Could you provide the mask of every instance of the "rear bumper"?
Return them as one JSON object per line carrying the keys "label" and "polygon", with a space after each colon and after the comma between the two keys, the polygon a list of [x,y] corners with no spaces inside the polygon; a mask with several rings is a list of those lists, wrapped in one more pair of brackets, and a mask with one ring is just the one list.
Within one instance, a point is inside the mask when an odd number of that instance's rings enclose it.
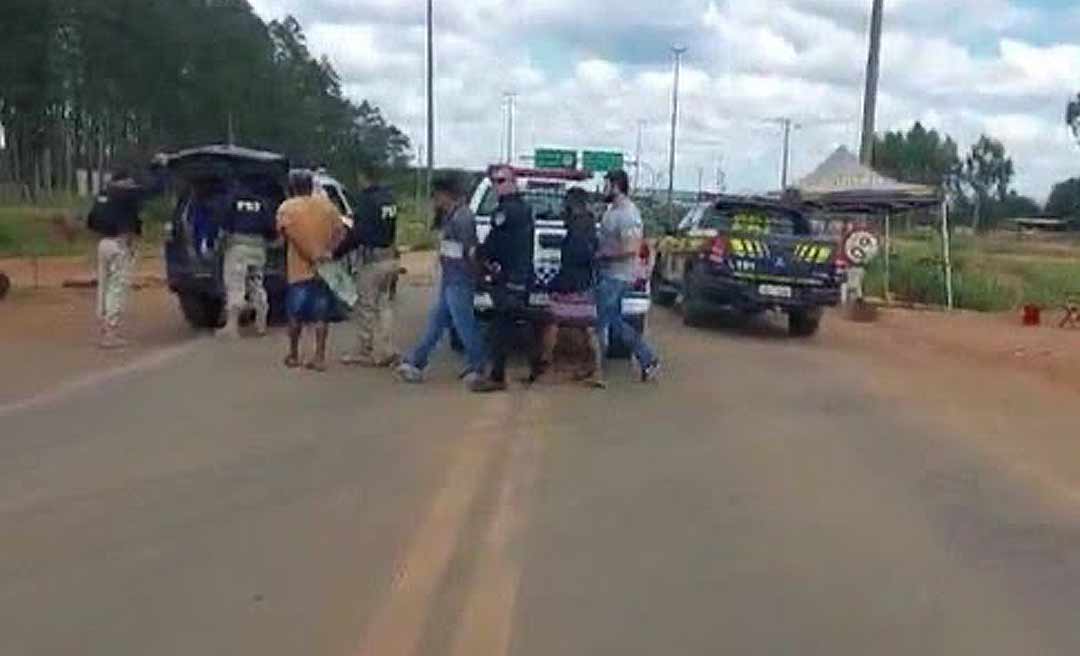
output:
{"label": "rear bumper", "polygon": [[[647,315],[651,308],[651,298],[648,293],[640,292],[632,292],[623,299],[622,306],[622,314],[626,317],[638,317]],[[477,314],[483,315],[490,314],[494,308],[492,297],[488,292],[481,291],[476,293],[474,301],[474,308]],[[547,307],[547,298],[535,297],[530,300],[530,307],[541,310]]]}
{"label": "rear bumper", "polygon": [[[804,285],[745,281],[718,275],[703,275],[695,278],[693,288],[697,301],[713,307],[750,311],[758,311],[770,309],[792,310],[816,307],[837,306],[840,301],[840,288],[836,286],[824,286],[816,287]],[[762,284],[774,284],[791,288],[792,295],[789,299],[762,295],[759,290]]]}
{"label": "rear bumper", "polygon": [[[218,257],[208,262],[194,262],[184,247],[175,242],[167,242],[165,246],[166,275],[169,289],[175,293],[196,294],[218,299],[224,299],[225,293],[222,271],[222,258]],[[264,271],[264,286],[271,299],[283,295],[287,288],[287,280],[285,275],[283,258],[275,258],[276,253],[272,250],[268,255],[267,267]]]}

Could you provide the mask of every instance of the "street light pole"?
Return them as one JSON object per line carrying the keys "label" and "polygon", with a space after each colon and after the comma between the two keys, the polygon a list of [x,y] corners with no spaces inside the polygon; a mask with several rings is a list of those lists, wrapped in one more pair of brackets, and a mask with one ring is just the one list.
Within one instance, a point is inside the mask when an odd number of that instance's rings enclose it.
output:
{"label": "street light pole", "polygon": [[681,62],[682,55],[688,50],[684,46],[675,46],[671,49],[675,57],[674,72],[671,128],[669,158],[668,185],[668,205],[673,205],[674,193],[674,183],[678,113],[679,85]]}
{"label": "street light pole", "polygon": [[863,113],[863,123],[860,153],[860,161],[868,167],[872,164],[878,87],[880,67],[880,53],[883,22],[883,0],[873,0],[870,29],[870,39]]}
{"label": "street light pole", "polygon": [[643,132],[646,122],[643,120],[638,120],[638,128],[635,155],[635,168],[633,186],[636,191],[640,186],[641,155],[643,146]]}
{"label": "street light pole", "polygon": [[433,68],[434,62],[433,23],[433,0],[427,0],[427,111],[427,167],[425,193],[425,198],[430,197],[434,165],[434,73]]}
{"label": "street light pole", "polygon": [[517,94],[513,92],[506,92],[504,95],[507,105],[507,140],[506,163],[513,166],[515,147],[515,107]]}

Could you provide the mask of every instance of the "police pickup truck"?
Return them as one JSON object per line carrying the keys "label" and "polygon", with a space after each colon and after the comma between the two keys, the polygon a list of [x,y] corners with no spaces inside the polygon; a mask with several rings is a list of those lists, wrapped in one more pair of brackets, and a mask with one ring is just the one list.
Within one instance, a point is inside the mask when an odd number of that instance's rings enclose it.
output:
{"label": "police pickup truck", "polygon": [[725,196],[692,208],[673,233],[659,240],[652,284],[654,297],[659,303],[670,304],[681,297],[685,323],[696,326],[709,310],[732,310],[747,315],[773,309],[787,313],[790,335],[802,337],[812,336],[818,329],[825,307],[838,305],[847,264],[839,244],[833,239],[811,235],[810,221],[800,209],[771,199]]}
{"label": "police pickup truck", "polygon": [[[567,192],[572,187],[586,188],[593,179],[591,172],[569,169],[537,169],[513,168],[523,198],[533,213],[532,255],[534,275],[529,288],[529,306],[542,311],[549,304],[548,287],[561,269],[561,247],[566,231],[561,212]],[[634,291],[624,299],[622,309],[625,320],[644,334],[646,328],[646,318],[651,306],[650,279],[651,252],[648,245],[643,244],[638,263],[639,276],[634,286]],[[489,178],[484,177],[471,195],[470,208],[476,216],[478,237],[482,244],[490,232],[492,217],[499,201]],[[492,310],[492,301],[489,294],[482,290],[477,293],[475,304],[476,312],[482,316]],[[616,337],[609,341],[609,356],[621,358],[629,357],[629,349]],[[603,207],[599,204],[594,210],[599,221]]]}

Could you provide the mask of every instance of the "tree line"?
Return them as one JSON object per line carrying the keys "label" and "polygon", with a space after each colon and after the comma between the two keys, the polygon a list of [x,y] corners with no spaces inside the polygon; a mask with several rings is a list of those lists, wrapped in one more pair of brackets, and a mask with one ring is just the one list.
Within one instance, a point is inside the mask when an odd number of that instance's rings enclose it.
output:
{"label": "tree line", "polygon": [[[1001,141],[983,134],[967,153],[961,154],[955,140],[917,122],[907,131],[890,132],[876,136],[873,154],[873,165],[875,169],[900,181],[933,186],[945,189],[954,200],[954,214],[960,223],[966,223],[978,229],[990,229],[1005,219],[1045,214],[1080,223],[1080,177],[1074,177],[1054,184],[1045,206],[1011,188],[1016,171],[1014,163]],[[1080,144],[1080,94],[1068,103],[1065,120]]]}
{"label": "tree line", "polygon": [[326,58],[316,59],[309,50],[301,24],[292,17],[266,23],[242,0],[9,0],[0,23],[0,122],[6,135],[6,148],[0,152],[0,179],[17,182],[33,193],[74,189],[77,169],[102,171],[115,164],[131,165],[146,162],[154,152],[202,144],[228,142],[282,152],[299,165],[324,165],[348,181],[365,169],[403,166],[408,161],[409,139],[370,102],[354,102],[345,96],[339,75]]}

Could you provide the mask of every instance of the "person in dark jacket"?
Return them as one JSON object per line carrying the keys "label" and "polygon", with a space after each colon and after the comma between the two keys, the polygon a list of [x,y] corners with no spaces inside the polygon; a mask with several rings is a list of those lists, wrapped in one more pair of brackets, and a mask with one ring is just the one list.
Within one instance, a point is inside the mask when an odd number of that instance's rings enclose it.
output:
{"label": "person in dark jacket", "polygon": [[368,173],[370,178],[358,198],[353,227],[334,254],[336,260],[357,251],[355,273],[358,300],[354,315],[357,331],[357,339],[353,350],[342,357],[343,364],[370,367],[394,367],[401,361],[393,340],[393,312],[391,302],[391,293],[399,268],[395,246],[398,209],[392,189],[377,183],[373,173]]}
{"label": "person in dark jacket", "polygon": [[226,325],[217,332],[218,337],[234,338],[239,336],[239,325],[240,315],[250,302],[255,311],[255,331],[258,336],[266,335],[269,310],[268,296],[264,284],[264,273],[266,264],[268,244],[276,239],[276,210],[271,200],[261,195],[245,182],[236,180],[229,189],[222,226],[225,242],[225,251],[223,265],[223,281],[226,293]]}
{"label": "person in dark jacket", "polygon": [[561,330],[578,330],[583,334],[590,351],[589,361],[575,374],[575,380],[582,381],[596,388],[605,388],[602,369],[602,353],[596,327],[597,312],[595,301],[596,261],[598,242],[596,218],[588,208],[588,193],[580,188],[573,188],[568,191],[562,215],[568,233],[562,242],[560,271],[551,284],[551,300],[550,309],[552,321],[544,326],[541,332],[541,345],[540,356],[534,360],[530,381],[535,382],[546,372],[554,360],[554,352]]}
{"label": "person in dark jacket", "polygon": [[122,348],[129,343],[120,334],[124,309],[130,288],[132,271],[135,262],[134,249],[136,240],[142,233],[141,209],[145,201],[164,187],[163,156],[154,159],[151,171],[151,182],[139,184],[126,169],[118,168],[112,171],[111,180],[96,198],[87,218],[87,228],[99,235],[97,266],[97,315],[100,322],[100,347],[108,349]]}
{"label": "person in dark jacket", "polygon": [[479,258],[490,275],[492,286],[491,292],[495,315],[491,338],[492,366],[487,388],[476,391],[501,391],[506,389],[506,365],[515,335],[517,321],[523,317],[527,307],[528,285],[533,275],[532,250],[533,224],[531,211],[518,190],[514,170],[508,166],[497,166],[490,170],[490,180],[500,201],[491,219],[491,231],[479,251]]}

